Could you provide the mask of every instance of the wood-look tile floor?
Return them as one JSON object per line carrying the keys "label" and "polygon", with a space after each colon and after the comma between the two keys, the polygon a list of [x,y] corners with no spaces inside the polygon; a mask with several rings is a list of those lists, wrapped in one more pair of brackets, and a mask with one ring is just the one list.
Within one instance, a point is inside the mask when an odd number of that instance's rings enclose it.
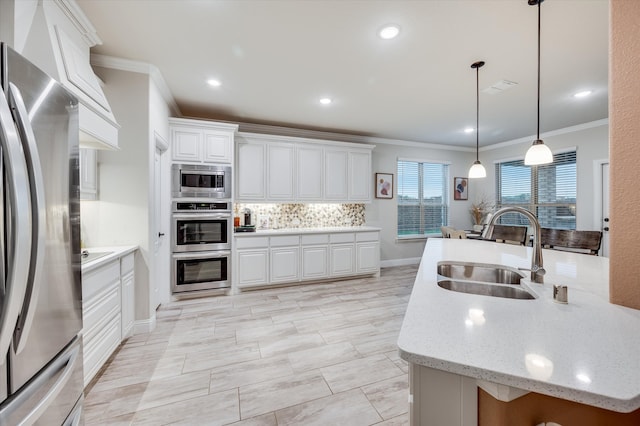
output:
{"label": "wood-look tile floor", "polygon": [[381,269],[381,276],[246,292],[238,295],[185,300],[161,306],[157,313],[157,327],[152,333],[133,336],[120,347],[98,379],[93,382],[86,395],[84,420],[87,425],[149,424],[214,425],[408,425],[408,364],[399,358],[396,343],[405,310],[417,270],[417,265]]}

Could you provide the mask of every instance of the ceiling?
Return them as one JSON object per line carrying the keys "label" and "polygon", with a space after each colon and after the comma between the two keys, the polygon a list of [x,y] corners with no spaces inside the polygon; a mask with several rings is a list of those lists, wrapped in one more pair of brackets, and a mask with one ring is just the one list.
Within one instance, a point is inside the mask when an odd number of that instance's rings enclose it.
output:
{"label": "ceiling", "polygon": [[[104,44],[92,48],[94,53],[153,64],[160,70],[183,116],[278,125],[411,141],[474,147],[475,133],[465,134],[463,128],[476,126],[476,73],[469,65],[481,59],[487,63],[479,72],[480,91],[503,79],[519,83],[508,90],[495,94],[480,93],[480,146],[536,135],[537,6],[529,6],[526,0],[474,0],[370,1],[190,0],[76,0],[95,27]],[[541,133],[608,117],[608,0],[548,0],[542,3],[541,70]],[[393,40],[382,40],[376,32],[387,23],[399,24],[402,32]],[[577,100],[572,94],[582,90],[592,90],[591,96]],[[215,89],[205,82],[213,77],[223,84]],[[320,105],[320,97],[331,97],[333,104]]]}

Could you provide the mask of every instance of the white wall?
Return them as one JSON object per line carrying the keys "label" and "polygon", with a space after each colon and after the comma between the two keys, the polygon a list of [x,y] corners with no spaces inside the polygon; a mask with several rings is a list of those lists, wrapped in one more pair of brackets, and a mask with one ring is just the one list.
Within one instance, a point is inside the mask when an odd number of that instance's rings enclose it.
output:
{"label": "white wall", "polygon": [[[577,148],[577,228],[584,230],[599,230],[600,223],[593,219],[598,198],[594,191],[594,164],[599,160],[608,159],[608,121],[603,121],[541,135],[546,144],[554,151],[562,151],[568,148]],[[480,160],[487,170],[487,178],[469,180],[469,201],[453,201],[451,190],[449,199],[450,211],[449,222],[451,226],[461,229],[469,229],[472,225],[469,209],[474,200],[482,196],[495,200],[495,162],[501,160],[523,158],[533,139],[533,137],[520,140],[507,142],[480,150]],[[394,196],[393,200],[383,199],[374,199],[372,203],[366,206],[366,225],[381,227],[381,260],[384,266],[407,263],[422,256],[426,240],[399,241],[396,237],[397,227],[397,181],[394,181]],[[397,176],[397,158],[406,158],[421,160],[450,162],[450,183],[454,176],[467,177],[469,168],[475,159],[475,153],[470,150],[453,150],[443,146],[432,145],[424,148],[411,146],[382,144],[376,141],[372,162],[373,172],[392,173]]]}
{"label": "white wall", "polygon": [[137,245],[140,249],[136,261],[135,306],[136,320],[147,320],[152,317],[149,307],[150,262],[149,255],[149,189],[150,185],[149,152],[149,75],[127,72],[98,67],[96,71],[105,83],[105,93],[120,125],[118,151],[99,151],[98,158],[99,201],[86,201],[81,203],[81,213],[83,232],[83,239],[87,247],[123,245]]}
{"label": "white wall", "polygon": [[[376,146],[373,152],[372,161],[372,173],[392,173],[394,177],[394,199],[373,199],[372,203],[366,205],[366,224],[372,226],[377,226],[381,228],[381,260],[384,265],[398,264],[407,259],[416,259],[422,256],[426,240],[399,241],[396,237],[397,227],[397,158],[412,159],[419,161],[450,162],[449,173],[450,186],[452,186],[454,177],[464,177],[468,176],[468,170],[475,159],[475,153],[469,149],[461,150],[448,149],[444,146],[428,145],[424,148],[416,144],[399,145],[383,144],[376,140]],[[471,182],[469,188],[469,201],[454,201],[451,190],[449,196],[449,223],[456,228],[468,228],[471,224],[469,209],[475,189],[475,183]]]}

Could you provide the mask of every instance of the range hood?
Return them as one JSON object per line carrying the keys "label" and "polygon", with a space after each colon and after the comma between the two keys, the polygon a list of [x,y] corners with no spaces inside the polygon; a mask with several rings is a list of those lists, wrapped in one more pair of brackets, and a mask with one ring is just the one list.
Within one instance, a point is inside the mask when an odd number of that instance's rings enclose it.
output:
{"label": "range hood", "polygon": [[[84,14],[73,0],[39,0],[34,8],[22,12],[32,18],[21,53],[59,82],[79,99],[80,146],[101,149],[118,149],[118,125],[102,88],[101,82],[92,69],[90,63],[90,48],[101,43],[94,28]],[[15,2],[17,7],[22,2]]]}

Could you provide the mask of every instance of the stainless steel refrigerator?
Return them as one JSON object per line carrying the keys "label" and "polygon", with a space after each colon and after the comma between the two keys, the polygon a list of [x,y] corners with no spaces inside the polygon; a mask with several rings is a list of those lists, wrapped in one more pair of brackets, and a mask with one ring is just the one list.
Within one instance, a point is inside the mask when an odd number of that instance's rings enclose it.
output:
{"label": "stainless steel refrigerator", "polygon": [[0,44],[0,78],[2,90],[0,94],[0,173],[3,183],[0,195],[0,273],[0,426],[25,424],[48,425],[77,424],[81,422],[83,384],[81,331],[82,325],[82,310],[79,229],[78,140],[78,101],[67,90],[35,66],[4,44]]}

